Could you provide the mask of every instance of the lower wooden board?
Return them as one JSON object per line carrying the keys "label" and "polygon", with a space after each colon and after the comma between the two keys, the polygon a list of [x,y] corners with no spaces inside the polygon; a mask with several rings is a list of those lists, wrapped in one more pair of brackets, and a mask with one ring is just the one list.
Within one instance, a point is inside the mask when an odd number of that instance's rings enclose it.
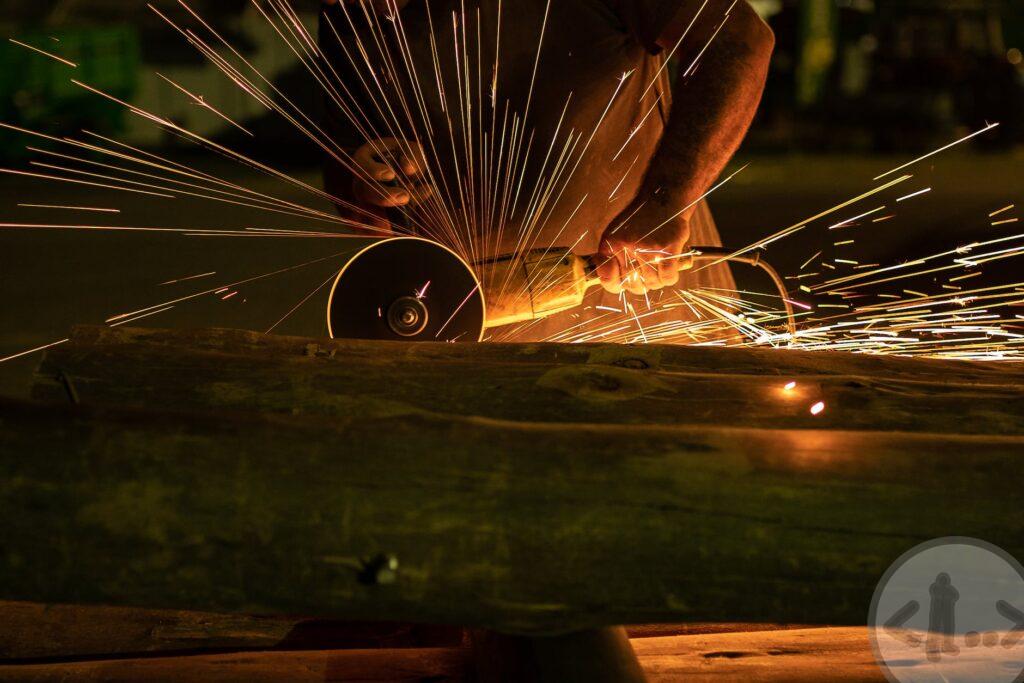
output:
{"label": "lower wooden board", "polygon": [[[0,601],[0,663],[40,663],[60,660],[124,658],[186,652],[190,654],[218,651],[409,648],[414,647],[449,647],[461,645],[467,636],[461,627],[385,622],[357,622],[301,617],[206,613],[181,610],[157,610],[117,607]],[[632,638],[793,629],[804,627],[790,624],[713,622],[709,623],[627,625],[627,633]]]}
{"label": "lower wooden board", "polygon": [[[326,681],[462,681],[470,675],[470,655],[465,648],[414,648],[397,650],[370,650],[236,653],[177,657],[163,657],[26,665],[0,665],[0,681],[12,683],[52,683],[74,680],[88,680],[97,683],[126,683],[144,680],[153,683],[178,683],[201,680],[211,683],[320,683]],[[819,683],[826,680],[847,683],[883,683],[885,679],[872,657],[866,629],[862,627],[833,628],[708,634],[632,639],[632,645],[650,683],[750,683]]]}

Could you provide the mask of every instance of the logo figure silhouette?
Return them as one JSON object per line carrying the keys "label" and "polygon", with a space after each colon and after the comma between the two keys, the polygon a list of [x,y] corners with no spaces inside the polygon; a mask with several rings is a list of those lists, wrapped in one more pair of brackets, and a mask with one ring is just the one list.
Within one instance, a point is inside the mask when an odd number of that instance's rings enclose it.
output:
{"label": "logo figure silhouette", "polygon": [[954,641],[955,629],[955,605],[959,597],[959,592],[952,584],[950,576],[945,572],[940,572],[929,588],[930,599],[928,635],[926,645],[927,658],[934,662],[940,660],[942,651],[954,655],[960,652]]}

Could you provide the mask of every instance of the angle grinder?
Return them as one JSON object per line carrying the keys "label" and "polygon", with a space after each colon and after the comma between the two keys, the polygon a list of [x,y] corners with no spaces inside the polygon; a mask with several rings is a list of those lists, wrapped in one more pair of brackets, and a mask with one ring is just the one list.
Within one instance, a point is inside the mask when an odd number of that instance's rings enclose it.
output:
{"label": "angle grinder", "polygon": [[[370,240],[345,263],[333,282],[327,307],[327,327],[331,337],[395,340],[450,341],[479,341],[488,329],[542,318],[581,306],[587,291],[600,283],[596,273],[599,255],[579,256],[566,249],[543,249],[485,260],[471,265],[446,246],[420,237],[395,237]],[[783,281],[758,253],[735,256],[720,247],[693,247],[680,261],[680,270],[692,267],[694,263],[726,260],[760,267],[771,277],[784,302],[791,334],[794,330],[794,316]]]}

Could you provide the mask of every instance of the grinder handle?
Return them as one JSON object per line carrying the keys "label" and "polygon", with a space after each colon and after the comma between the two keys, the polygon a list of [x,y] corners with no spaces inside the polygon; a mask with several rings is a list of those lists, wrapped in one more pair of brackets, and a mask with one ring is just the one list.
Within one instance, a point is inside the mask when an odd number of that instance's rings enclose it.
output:
{"label": "grinder handle", "polygon": [[[681,271],[691,269],[696,263],[715,262],[743,263],[760,269],[770,277],[776,288],[786,315],[787,330],[791,338],[796,337],[796,315],[784,280],[773,267],[761,258],[762,251],[758,250],[747,252],[734,252],[722,247],[708,246],[691,246],[690,251],[679,259]],[[586,284],[587,288],[600,282],[596,272],[601,259],[606,257],[596,254],[585,257],[586,264],[584,269],[588,279]]]}
{"label": "grinder handle", "polygon": [[[609,258],[601,254],[592,254],[587,256],[575,257],[583,259],[584,265],[584,271],[587,278],[586,284],[587,288],[600,284],[600,279],[597,273],[599,266],[606,262]],[[688,253],[683,254],[675,258],[678,264],[678,270],[683,271],[691,269],[695,262],[695,257],[699,254],[695,249]]]}
{"label": "grinder handle", "polygon": [[[486,327],[494,327],[543,318],[581,305],[588,288],[601,284],[596,270],[606,256],[598,254],[579,256],[566,249],[550,249],[494,259],[476,266],[481,280],[485,285],[484,295],[488,311]],[[770,265],[761,259],[761,252],[735,253],[721,247],[695,246],[679,260],[679,270],[689,270],[697,263],[722,262],[743,263],[760,268],[770,276],[778,291],[786,314],[788,332],[794,336],[796,331],[794,311],[784,281]]]}

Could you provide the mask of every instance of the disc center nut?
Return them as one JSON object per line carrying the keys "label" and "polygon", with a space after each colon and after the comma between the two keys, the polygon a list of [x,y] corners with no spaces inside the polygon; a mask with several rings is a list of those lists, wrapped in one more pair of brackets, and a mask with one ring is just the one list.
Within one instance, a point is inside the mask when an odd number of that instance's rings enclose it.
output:
{"label": "disc center nut", "polygon": [[428,310],[421,300],[415,297],[407,296],[395,300],[389,307],[387,313],[387,319],[389,327],[395,334],[405,337],[410,337],[418,335],[426,328],[429,318]]}

